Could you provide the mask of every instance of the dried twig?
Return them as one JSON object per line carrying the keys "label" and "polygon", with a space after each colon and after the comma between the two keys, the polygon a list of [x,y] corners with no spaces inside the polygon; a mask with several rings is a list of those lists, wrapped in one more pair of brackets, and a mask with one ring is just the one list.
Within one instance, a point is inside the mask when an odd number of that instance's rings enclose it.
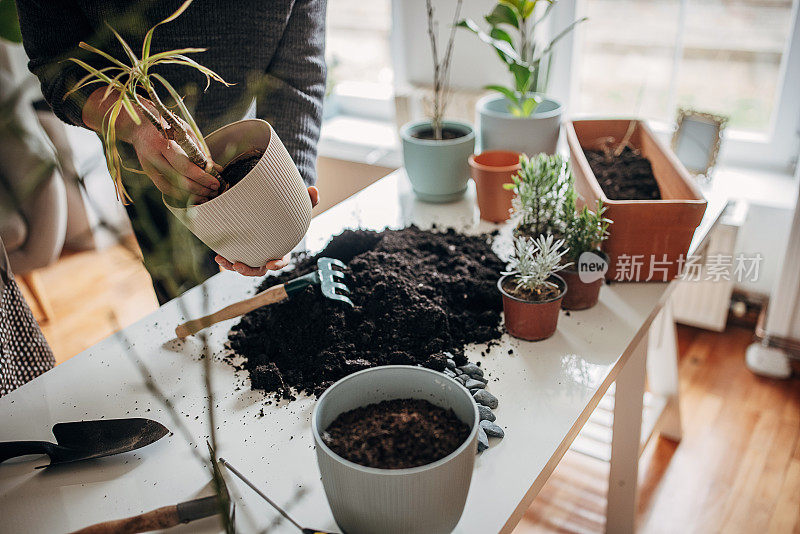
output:
{"label": "dried twig", "polygon": [[438,24],[435,20],[435,11],[432,4],[432,0],[426,0],[427,21],[428,33],[430,41],[434,70],[433,95],[433,108],[431,121],[434,139],[441,140],[443,128],[442,126],[445,110],[447,106],[450,87],[450,69],[456,29],[462,6],[464,0],[458,0],[444,56],[440,59],[438,51],[437,32]]}

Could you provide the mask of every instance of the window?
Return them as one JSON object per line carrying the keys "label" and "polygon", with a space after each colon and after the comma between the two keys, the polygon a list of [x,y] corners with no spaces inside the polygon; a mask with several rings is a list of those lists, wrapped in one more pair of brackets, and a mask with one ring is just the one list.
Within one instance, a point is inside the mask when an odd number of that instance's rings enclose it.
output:
{"label": "window", "polygon": [[796,30],[797,6],[790,0],[582,0],[574,14],[589,16],[576,35],[573,47],[575,56],[571,78],[570,97],[572,113],[639,116],[669,123],[673,122],[678,107],[687,107],[729,116],[728,152],[738,156],[752,155],[755,161],[760,155],[786,164],[796,152],[797,101],[799,92],[789,87],[787,81],[797,75],[798,65]]}
{"label": "window", "polygon": [[390,54],[391,0],[328,0],[326,55],[328,66],[329,89],[335,96],[336,106],[340,111],[349,115],[359,115],[387,119],[391,117],[393,90],[393,72]]}

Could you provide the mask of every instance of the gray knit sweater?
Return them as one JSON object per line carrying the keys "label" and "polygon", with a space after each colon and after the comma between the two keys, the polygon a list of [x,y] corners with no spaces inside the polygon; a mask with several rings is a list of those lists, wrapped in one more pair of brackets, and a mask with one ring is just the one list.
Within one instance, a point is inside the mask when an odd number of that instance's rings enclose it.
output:
{"label": "gray knit sweater", "polygon": [[[158,71],[184,96],[201,130],[206,134],[227,123],[243,118],[255,99],[257,117],[270,122],[284,143],[306,182],[312,185],[316,180],[315,165],[325,87],[324,34],[326,0],[195,0],[181,16],[156,30],[152,44],[152,53],[179,48],[202,47],[209,50],[192,56],[200,63],[214,70],[234,86],[226,87],[215,82],[205,91],[205,78],[192,68],[176,65],[159,66]],[[29,68],[39,78],[45,98],[58,116],[68,123],[83,126],[81,112],[86,99],[98,86],[91,86],[65,99],[65,95],[86,72],[64,57],[79,57],[99,68],[105,66],[104,60],[77,47],[79,41],[86,41],[118,58],[126,57],[121,47],[108,29],[107,24],[119,32],[138,53],[147,29],[169,16],[183,0],[17,0],[24,45],[30,59]]]}

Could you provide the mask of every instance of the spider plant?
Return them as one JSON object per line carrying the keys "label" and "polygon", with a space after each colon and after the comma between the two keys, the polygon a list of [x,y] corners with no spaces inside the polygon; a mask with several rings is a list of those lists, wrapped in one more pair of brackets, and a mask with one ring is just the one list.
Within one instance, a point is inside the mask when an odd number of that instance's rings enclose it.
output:
{"label": "spider plant", "polygon": [[[229,86],[217,73],[193,60],[187,55],[205,51],[205,48],[183,48],[151,54],[151,45],[155,29],[174,20],[188,8],[193,0],[186,0],[175,12],[154,26],[146,33],[139,57],[117,31],[110,28],[124,51],[127,58],[119,59],[85,42],[79,42],[80,47],[103,58],[111,65],[101,68],[97,68],[80,59],[68,58],[87,71],[87,75],[80,79],[65,97],[75,91],[94,84],[102,83],[107,85],[104,99],[115,93],[115,99],[104,118],[101,138],[103,142],[107,165],[114,180],[118,198],[127,204],[131,199],[125,190],[121,177],[122,161],[116,145],[117,140],[115,124],[121,112],[126,113],[136,125],[140,124],[142,115],[166,138],[174,141],[181,147],[192,162],[212,175],[217,176],[209,150],[198,127],[180,95],[164,77],[153,70],[157,65],[176,64],[196,69],[205,76],[208,88],[212,80]],[[163,103],[157,91],[157,85],[169,93],[178,108],[174,112]],[[141,92],[146,95],[165,124],[153,113],[140,96]]]}
{"label": "spider plant", "polygon": [[523,236],[517,237],[514,242],[514,253],[508,264],[508,270],[501,274],[506,275],[512,275],[512,280],[516,285],[516,290],[532,295],[535,299],[544,295],[550,289],[560,289],[558,285],[549,280],[551,275],[571,265],[571,263],[562,264],[562,258],[568,251],[564,246],[564,239],[554,240],[552,235],[541,235],[535,239]]}
{"label": "spider plant", "polygon": [[515,195],[512,201],[518,232],[535,238],[543,234],[553,233],[563,235],[575,209],[575,201],[574,180],[569,163],[564,157],[558,154],[552,155],[540,154],[531,159],[524,155],[520,159],[521,170],[512,179],[512,183],[504,184],[504,188],[514,191]]}
{"label": "spider plant", "polygon": [[[536,30],[551,12],[557,0],[499,0],[490,14],[483,18],[491,26],[488,33],[484,31],[471,19],[460,21],[459,26],[465,28],[475,34],[484,42],[491,46],[506,65],[513,78],[513,86],[490,85],[485,88],[501,93],[507,99],[509,112],[516,117],[527,117],[532,115],[541,101],[540,97],[529,93],[534,92],[546,92],[549,80],[550,62],[553,48],[561,39],[572,31],[576,25],[586,20],[586,16],[574,21],[561,31],[543,48],[538,45],[535,38]],[[536,18],[536,8],[539,3],[548,4],[540,17]]]}

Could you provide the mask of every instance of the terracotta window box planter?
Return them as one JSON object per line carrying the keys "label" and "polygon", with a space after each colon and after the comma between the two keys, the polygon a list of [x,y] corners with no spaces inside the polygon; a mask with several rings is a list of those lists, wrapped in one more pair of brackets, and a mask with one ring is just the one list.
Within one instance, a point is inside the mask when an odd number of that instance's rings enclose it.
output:
{"label": "terracotta window box planter", "polygon": [[610,234],[602,249],[611,257],[607,278],[622,281],[669,281],[676,276],[686,255],[694,233],[704,214],[707,202],[691,176],[672,151],[662,144],[642,121],[638,121],[629,143],[651,162],[653,173],[661,191],[662,200],[611,200],[606,197],[592,171],[582,149],[594,147],[597,140],[608,136],[618,140],[624,138],[630,120],[620,119],[574,120],[566,123],[566,130],[571,156],[579,207],[585,204],[593,210],[600,199],[607,208],[605,216],[613,221],[609,228]]}

